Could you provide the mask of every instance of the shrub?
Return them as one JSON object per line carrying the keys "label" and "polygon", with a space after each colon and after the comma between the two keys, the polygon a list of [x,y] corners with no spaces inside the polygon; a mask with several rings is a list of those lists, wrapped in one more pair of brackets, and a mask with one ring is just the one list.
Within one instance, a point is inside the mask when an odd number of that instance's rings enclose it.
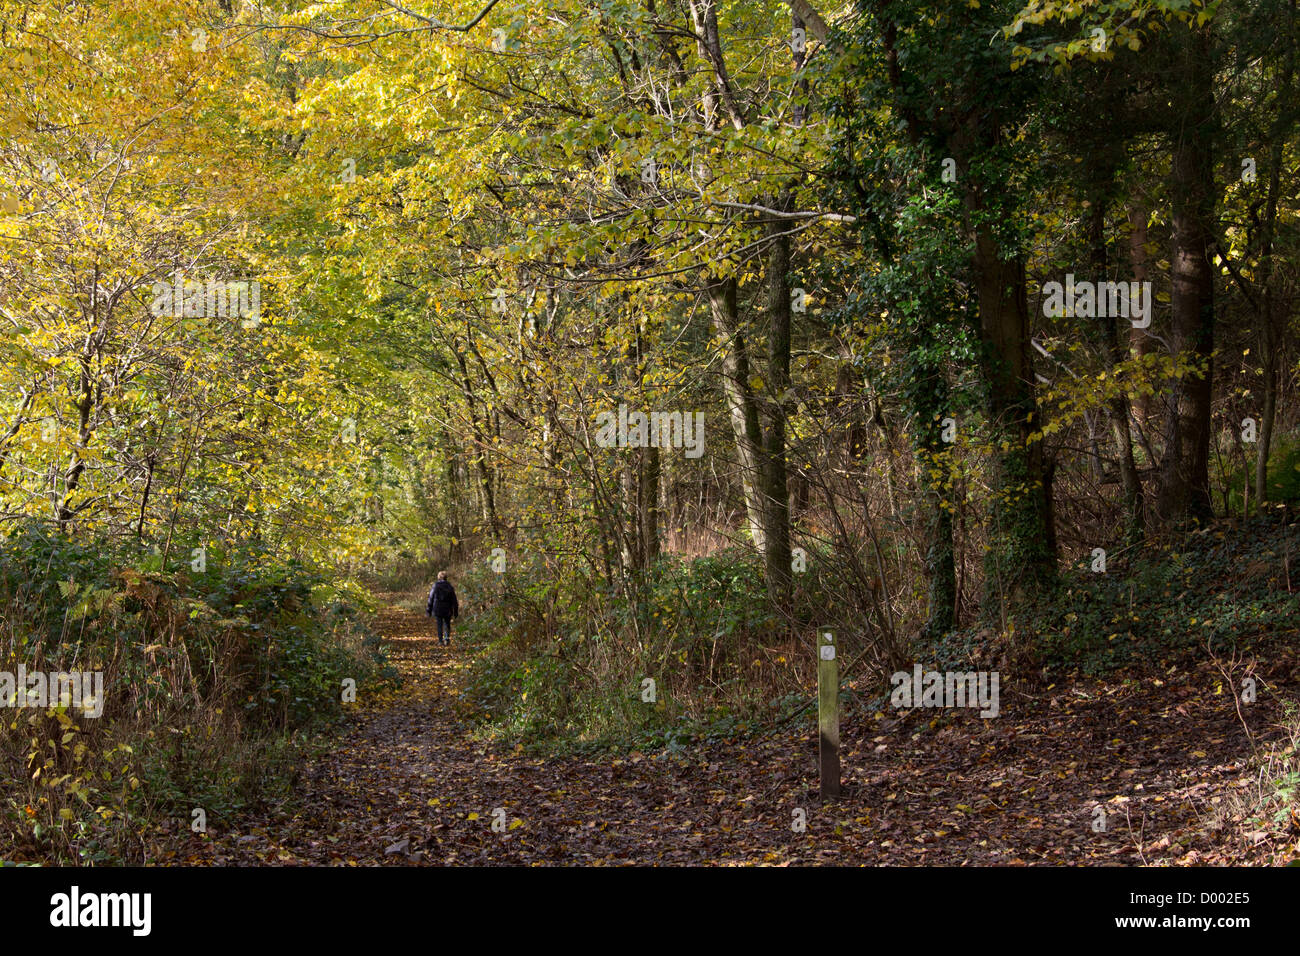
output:
{"label": "shrub", "polygon": [[141,861],[140,829],[167,820],[189,822],[191,808],[203,806],[211,820],[285,790],[301,740],[342,716],[341,689],[344,677],[361,684],[380,678],[379,643],[361,621],[367,600],[356,584],[327,584],[318,572],[255,545],[208,548],[204,561],[190,561],[191,542],[176,542],[172,552],[186,556],[181,563],[135,545],[53,535],[36,525],[25,525],[0,541],[0,670],[103,672],[103,712],[96,720],[67,705],[5,710],[0,755],[7,783],[0,809],[0,839],[16,857],[70,862]]}

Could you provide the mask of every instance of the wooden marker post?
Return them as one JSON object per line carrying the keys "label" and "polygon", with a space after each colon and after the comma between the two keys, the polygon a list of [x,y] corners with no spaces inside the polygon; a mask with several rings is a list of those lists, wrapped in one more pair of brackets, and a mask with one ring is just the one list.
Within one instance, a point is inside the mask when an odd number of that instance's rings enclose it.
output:
{"label": "wooden marker post", "polygon": [[818,704],[819,728],[820,793],[822,800],[839,796],[841,776],[839,756],[839,706],[838,701],[839,687],[835,640],[833,632],[823,628],[818,635]]}

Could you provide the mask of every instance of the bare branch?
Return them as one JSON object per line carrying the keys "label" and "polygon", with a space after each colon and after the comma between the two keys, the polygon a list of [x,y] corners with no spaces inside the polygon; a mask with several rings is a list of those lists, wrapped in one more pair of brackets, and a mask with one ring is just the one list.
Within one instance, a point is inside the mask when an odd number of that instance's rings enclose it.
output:
{"label": "bare branch", "polygon": [[389,0],[382,0],[387,6],[403,14],[421,21],[433,29],[466,32],[478,24],[500,0],[489,0],[478,14],[465,24],[461,25],[448,24],[433,18],[417,13]]}
{"label": "bare branch", "polygon": [[853,223],[857,221],[857,217],[852,215],[825,212],[809,211],[794,211],[788,212],[761,205],[743,203],[723,202],[712,202],[711,204],[718,207],[731,208],[763,213],[779,219],[814,219],[819,218],[837,222]]}

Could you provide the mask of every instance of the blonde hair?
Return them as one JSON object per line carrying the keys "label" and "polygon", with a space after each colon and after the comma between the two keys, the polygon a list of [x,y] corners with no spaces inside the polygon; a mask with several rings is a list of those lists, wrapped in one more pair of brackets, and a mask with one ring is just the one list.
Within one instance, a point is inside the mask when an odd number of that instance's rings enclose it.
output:
{"label": "blonde hair", "polygon": [[439,571],[437,575],[437,580],[442,581],[447,580],[447,573],[444,569],[444,571]]}

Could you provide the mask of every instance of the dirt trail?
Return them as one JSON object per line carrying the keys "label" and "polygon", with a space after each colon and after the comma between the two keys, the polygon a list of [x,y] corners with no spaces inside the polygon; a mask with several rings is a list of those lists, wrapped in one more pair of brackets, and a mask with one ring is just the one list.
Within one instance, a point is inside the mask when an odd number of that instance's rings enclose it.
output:
{"label": "dirt trail", "polygon": [[[237,832],[211,833],[191,862],[352,865],[625,863],[768,864],[1208,863],[1229,861],[1220,843],[1205,832],[1213,798],[1240,784],[1246,738],[1227,695],[1214,696],[1208,675],[1169,677],[1158,686],[1077,686],[1029,695],[1004,687],[1001,719],[985,721],[967,712],[930,723],[931,711],[915,711],[901,720],[866,713],[847,719],[842,735],[846,798],[821,808],[816,797],[815,741],[802,723],[765,737],[702,744],[671,753],[538,760],[501,745],[476,744],[456,714],[458,679],[468,652],[464,644],[438,647],[432,620],[393,606],[381,612],[377,623],[405,680],[403,695],[390,706],[362,712],[336,748],[303,771],[296,814],[246,821]],[[1107,815],[1105,831],[1094,830],[1099,804]]]}

